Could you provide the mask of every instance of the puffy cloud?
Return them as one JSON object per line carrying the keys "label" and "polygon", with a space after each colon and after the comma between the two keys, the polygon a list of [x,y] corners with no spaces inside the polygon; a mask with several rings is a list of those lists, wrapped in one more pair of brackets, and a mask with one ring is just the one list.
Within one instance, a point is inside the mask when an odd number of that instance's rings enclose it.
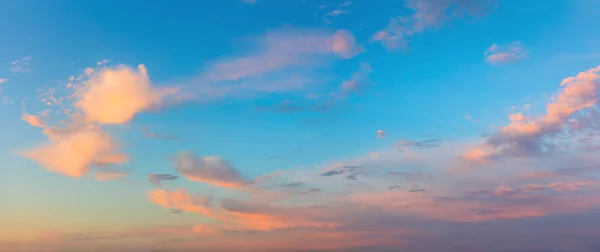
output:
{"label": "puffy cloud", "polygon": [[358,46],[352,33],[346,30],[339,30],[333,34],[331,44],[331,49],[336,53],[345,58],[351,58],[364,51],[360,46]]}
{"label": "puffy cloud", "polygon": [[124,164],[128,159],[126,154],[118,152],[118,144],[106,133],[99,127],[91,125],[86,125],[73,129],[58,129],[48,128],[44,131],[52,141],[39,147],[24,153],[25,156],[36,161],[51,171],[61,173],[73,177],[80,177],[89,171],[90,167],[94,165]]}
{"label": "puffy cloud", "polygon": [[487,49],[484,55],[487,62],[491,64],[497,64],[517,61],[526,57],[527,57],[527,52],[524,48],[520,42],[515,42],[510,45],[506,47],[504,47],[494,44]]}
{"label": "puffy cloud", "polygon": [[[562,89],[553,97],[551,101],[546,107],[546,113],[539,116],[528,118],[518,114],[509,116],[511,122],[494,135],[487,139],[487,144],[497,149],[496,153],[490,153],[493,155],[516,156],[523,156],[538,155],[552,151],[555,147],[548,138],[555,136],[568,128],[570,120],[578,113],[585,111],[596,105],[599,93],[600,81],[600,66],[579,73],[575,76],[566,78],[562,80],[561,85]],[[585,128],[579,128],[579,130],[585,130]]]}
{"label": "puffy cloud", "polygon": [[34,127],[44,128],[48,125],[46,123],[41,117],[32,115],[26,113],[20,118]]}
{"label": "puffy cloud", "polygon": [[201,182],[211,184],[216,186],[232,188],[242,188],[251,182],[244,178],[225,160],[218,156],[200,157],[191,152],[180,152],[174,157],[172,159],[179,172],[188,179],[192,181]]}
{"label": "puffy cloud", "polygon": [[0,85],[8,81],[8,79],[2,78],[0,78]]}
{"label": "puffy cloud", "polygon": [[175,90],[171,89],[157,89],[152,87],[146,69],[144,65],[139,65],[137,71],[126,66],[120,66],[116,68],[106,68],[96,72],[90,72],[90,79],[85,82],[83,87],[78,94],[79,99],[74,105],[81,110],[88,121],[104,124],[122,124],[132,119],[134,115],[140,112],[151,108],[160,104],[162,99],[167,95],[174,94]]}

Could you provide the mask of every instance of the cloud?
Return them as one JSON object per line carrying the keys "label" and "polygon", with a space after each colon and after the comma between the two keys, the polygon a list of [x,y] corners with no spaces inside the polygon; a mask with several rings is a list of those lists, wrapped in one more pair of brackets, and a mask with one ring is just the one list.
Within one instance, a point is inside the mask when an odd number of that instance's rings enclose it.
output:
{"label": "cloud", "polygon": [[377,139],[382,139],[385,135],[385,131],[381,130],[377,130]]}
{"label": "cloud", "polygon": [[44,128],[48,125],[46,123],[41,117],[32,115],[26,113],[20,118],[34,127]]}
{"label": "cloud", "polygon": [[484,55],[487,62],[491,64],[498,64],[512,62],[520,60],[526,57],[528,53],[521,44],[520,42],[514,42],[505,48],[498,45],[494,44],[487,49]]}
{"label": "cloud", "polygon": [[178,176],[167,174],[148,174],[148,181],[153,184],[160,185],[161,185],[163,181],[171,181],[176,180],[180,177]]}
{"label": "cloud", "polygon": [[[596,105],[600,84],[600,66],[594,68],[581,72],[574,76],[563,79],[561,83],[561,90],[551,99],[550,103],[546,105],[546,113],[535,117],[528,117],[518,114],[509,115],[511,122],[507,125],[501,128],[501,130],[488,138],[486,144],[494,151],[487,156],[526,156],[539,155],[556,151],[557,145],[550,140],[571,126],[571,120],[578,121],[574,116],[579,113],[582,113]],[[582,131],[590,127],[575,128],[571,127],[571,131]]]}
{"label": "cloud", "polygon": [[189,180],[192,181],[207,183],[217,186],[231,188],[243,188],[251,182],[244,178],[225,160],[218,156],[200,157],[191,152],[181,152],[171,159],[176,166],[178,171]]}
{"label": "cloud", "polygon": [[29,64],[32,58],[31,56],[28,56],[21,59],[17,60],[16,60],[11,63],[12,67],[10,69],[11,72],[20,73],[27,73],[32,71],[36,69],[34,68],[32,68]]}
{"label": "cloud", "polygon": [[350,6],[352,3],[352,1],[346,1],[338,6],[343,7]]}
{"label": "cloud", "polygon": [[375,33],[371,38],[371,42],[381,42],[383,46],[390,50],[402,49],[408,46],[410,38],[416,34],[428,31],[442,28],[445,24],[450,22],[455,19],[459,19],[470,18],[475,19],[480,18],[488,14],[496,5],[494,1],[490,0],[473,1],[471,0],[442,0],[438,1],[424,0],[408,0],[405,5],[414,12],[409,15],[391,18],[387,26],[383,29]]}
{"label": "cloud", "polygon": [[0,78],[0,85],[8,81],[8,79],[2,78]]}
{"label": "cloud", "polygon": [[348,12],[348,11],[336,9],[337,10],[332,10],[332,11],[326,14],[326,16],[336,16],[344,14],[347,14]]}
{"label": "cloud", "polygon": [[341,89],[343,94],[347,94],[347,93],[360,91],[361,89],[369,83],[368,76],[372,71],[371,66],[367,63],[361,63],[360,68],[354,73],[353,74],[349,80],[343,82],[342,85]]}
{"label": "cloud", "polygon": [[258,1],[256,0],[240,0],[243,2],[249,4],[254,4]]}
{"label": "cloud", "polygon": [[78,128],[65,129],[45,128],[44,133],[53,141],[23,153],[23,155],[43,165],[47,170],[64,174],[73,177],[80,177],[88,172],[91,166],[100,166],[125,163],[128,159],[126,154],[118,152],[119,145],[114,141],[110,135],[106,133],[99,127],[91,125],[85,125]]}
{"label": "cloud", "polygon": [[291,29],[284,29],[267,33],[263,36],[256,39],[252,40],[257,46],[256,52],[246,56],[221,60],[214,63],[207,69],[206,73],[201,79],[205,81],[239,81],[250,78],[264,77],[265,75],[295,67],[307,66],[311,64],[319,57],[336,56],[344,58],[350,58],[363,51],[356,43],[354,37],[349,31],[341,30],[333,33],[322,31],[295,30]]}
{"label": "cloud", "polygon": [[171,192],[163,190],[154,190],[148,193],[148,197],[150,201],[156,204],[169,209],[178,209],[186,212],[199,214],[209,216],[214,216],[213,211],[208,207],[211,201],[210,197],[203,195],[192,196],[183,190],[178,190]]}
{"label": "cloud", "polygon": [[311,209],[294,207],[296,208],[275,207],[268,204],[260,204],[230,199],[222,201],[221,205],[230,215],[228,219],[235,222],[237,226],[227,227],[223,227],[231,230],[246,231],[266,231],[276,229],[298,228],[300,227],[332,228],[340,224],[332,222],[311,220],[311,216],[315,215]]}
{"label": "cloud", "polygon": [[408,140],[402,140],[402,139],[395,145],[401,150],[407,147],[418,148],[432,148],[439,147],[440,145],[441,140],[436,138],[432,138],[434,139],[428,139],[416,141]]}
{"label": "cloud", "polygon": [[160,135],[150,131],[149,127],[146,126],[141,129],[144,131],[144,137],[149,138],[161,139],[168,140],[173,140],[177,139],[177,137],[172,135]]}
{"label": "cloud", "polygon": [[97,172],[96,172],[95,176],[96,180],[102,181],[106,181],[118,179],[122,178],[128,175],[128,173],[127,172],[111,169],[107,169],[109,170],[101,170]]}
{"label": "cloud", "polygon": [[75,104],[76,107],[82,110],[87,120],[103,124],[122,124],[132,119],[135,114],[159,105],[164,97],[175,92],[173,89],[157,89],[152,87],[146,69],[144,65],[139,65],[137,71],[125,66],[120,66],[116,68],[106,68],[99,71],[91,73],[90,79],[85,82],[83,87],[78,94],[78,100]]}
{"label": "cloud", "polygon": [[331,49],[337,54],[347,59],[352,58],[357,55],[363,52],[365,50],[357,44],[353,34],[346,30],[339,30],[334,33],[331,43]]}

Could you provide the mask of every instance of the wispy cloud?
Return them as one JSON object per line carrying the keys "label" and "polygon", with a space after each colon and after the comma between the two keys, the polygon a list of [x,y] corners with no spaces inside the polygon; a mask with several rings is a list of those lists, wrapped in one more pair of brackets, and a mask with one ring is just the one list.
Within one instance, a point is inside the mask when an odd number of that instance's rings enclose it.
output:
{"label": "wispy cloud", "polygon": [[0,78],[0,85],[3,84],[8,81],[8,79],[2,78]]}
{"label": "wispy cloud", "polygon": [[258,1],[256,0],[240,0],[243,2],[249,4],[254,4]]}
{"label": "wispy cloud", "polygon": [[349,31],[341,30],[333,32],[324,30],[304,30],[287,28],[269,32],[262,36],[249,39],[250,44],[254,46],[254,50],[242,56],[221,59],[210,64],[201,76],[188,86],[186,92],[192,94],[197,100],[206,100],[217,99],[230,96],[246,96],[255,94],[299,91],[321,78],[315,75],[315,71],[332,61],[350,59],[363,51],[362,47],[358,45],[353,35]]}
{"label": "wispy cloud", "polygon": [[361,63],[359,69],[352,75],[350,79],[343,82],[341,87],[341,91],[343,95],[353,92],[357,92],[363,89],[366,85],[370,83],[368,77],[368,75],[372,73],[372,70],[369,63]]}
{"label": "wispy cloud", "polygon": [[487,49],[484,55],[487,62],[491,64],[498,64],[512,62],[520,60],[526,58],[528,53],[524,48],[520,42],[514,42],[508,46],[501,46],[494,44]]}
{"label": "wispy cloud", "polygon": [[11,63],[12,67],[10,69],[11,72],[20,73],[27,73],[32,71],[36,69],[32,67],[31,67],[30,63],[32,59],[32,57],[30,56],[28,56],[21,59],[16,60]]}
{"label": "wispy cloud", "polygon": [[383,46],[390,50],[395,50],[402,49],[408,46],[411,36],[428,31],[442,28],[445,24],[457,19],[461,19],[470,18],[474,19],[482,17],[488,14],[496,5],[495,1],[489,0],[474,1],[468,0],[443,0],[439,1],[421,0],[408,0],[405,5],[414,12],[409,15],[391,18],[386,28],[375,33],[371,38],[371,42],[381,42]]}

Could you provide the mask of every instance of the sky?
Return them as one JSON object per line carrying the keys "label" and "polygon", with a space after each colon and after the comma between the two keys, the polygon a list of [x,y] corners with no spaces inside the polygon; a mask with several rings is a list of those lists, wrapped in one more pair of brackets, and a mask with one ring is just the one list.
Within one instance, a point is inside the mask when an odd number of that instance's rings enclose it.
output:
{"label": "sky", "polygon": [[600,25],[600,2],[593,0],[518,1],[514,0],[322,0],[120,1],[112,0],[0,1],[0,252],[127,251],[376,251],[591,252],[600,250],[600,157],[600,114],[597,101],[600,94],[600,34],[593,29]]}

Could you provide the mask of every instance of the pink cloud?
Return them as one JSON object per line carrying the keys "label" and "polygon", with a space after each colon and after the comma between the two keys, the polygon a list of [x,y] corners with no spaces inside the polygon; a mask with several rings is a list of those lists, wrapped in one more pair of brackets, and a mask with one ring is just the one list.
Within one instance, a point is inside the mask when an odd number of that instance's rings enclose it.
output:
{"label": "pink cloud", "polygon": [[441,28],[446,24],[455,19],[463,19],[467,18],[476,19],[487,15],[495,6],[495,2],[491,0],[471,1],[473,0],[441,0],[437,1],[425,0],[410,0],[406,2],[406,7],[412,10],[413,14],[392,18],[389,22],[387,27],[375,33],[371,38],[371,42],[380,42],[389,50],[393,50],[402,49],[408,46],[410,37],[418,33]]}
{"label": "pink cloud", "polygon": [[357,45],[354,37],[349,31],[341,30],[332,34],[328,32],[319,31],[297,30],[285,29],[271,32],[253,40],[258,47],[255,52],[245,56],[222,60],[218,61],[208,68],[206,74],[201,77],[202,81],[214,82],[217,81],[242,81],[251,78],[255,78],[262,77],[292,68],[306,68],[315,62],[315,58],[337,55],[343,58],[352,58],[363,50]]}
{"label": "pink cloud", "polygon": [[361,63],[360,68],[354,73],[353,74],[350,79],[343,82],[342,84],[341,91],[342,89],[342,94],[345,95],[350,92],[354,92],[359,91],[366,85],[368,84],[368,75],[372,73],[372,69],[368,63]]}
{"label": "pink cloud", "polygon": [[41,117],[32,115],[26,113],[20,118],[34,127],[44,128],[48,125],[46,123]]}
{"label": "pink cloud", "polygon": [[345,58],[351,58],[363,52],[363,48],[357,45],[356,41],[353,34],[346,30],[339,30],[333,34],[332,38],[331,47],[334,52],[340,55]]}
{"label": "pink cloud", "polygon": [[497,45],[498,44],[494,44],[489,48],[488,48],[484,55],[485,55],[486,61],[492,64],[497,64],[517,61],[527,57],[527,52],[519,42],[515,42],[505,48]]}
{"label": "pink cloud", "polygon": [[535,154],[541,151],[540,141],[545,137],[561,132],[568,126],[568,122],[573,116],[577,112],[586,110],[596,104],[599,90],[600,80],[600,66],[579,73],[575,76],[564,79],[561,83],[562,90],[558,93],[546,107],[546,113],[537,117],[527,118],[523,116],[510,116],[511,121],[508,125],[503,127],[496,135],[490,138],[488,142],[493,146],[503,147],[506,154],[514,155],[517,150],[524,155]]}

